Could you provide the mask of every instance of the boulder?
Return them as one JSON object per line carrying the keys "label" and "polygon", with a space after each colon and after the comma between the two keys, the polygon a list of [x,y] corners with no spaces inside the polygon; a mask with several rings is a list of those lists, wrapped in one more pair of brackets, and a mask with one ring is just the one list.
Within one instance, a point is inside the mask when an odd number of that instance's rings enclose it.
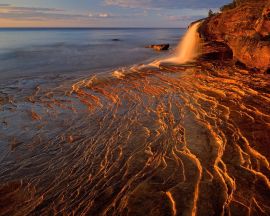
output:
{"label": "boulder", "polygon": [[157,51],[164,51],[169,49],[170,45],[168,44],[158,44],[154,45],[146,46],[146,48],[151,48]]}
{"label": "boulder", "polygon": [[270,4],[268,0],[247,0],[240,3],[234,7],[226,10],[221,13],[215,15],[208,18],[204,21],[199,29],[200,34],[202,39],[207,42],[218,42],[226,44],[232,50],[234,59],[241,62],[250,68],[255,68],[261,71],[267,71],[270,67],[270,39],[269,35],[270,29]]}

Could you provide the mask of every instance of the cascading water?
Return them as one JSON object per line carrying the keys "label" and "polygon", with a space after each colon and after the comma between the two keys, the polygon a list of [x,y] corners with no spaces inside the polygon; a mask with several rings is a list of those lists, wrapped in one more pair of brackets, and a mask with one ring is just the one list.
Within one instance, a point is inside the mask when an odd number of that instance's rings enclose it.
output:
{"label": "cascading water", "polygon": [[179,44],[177,48],[174,56],[170,58],[165,60],[164,62],[174,63],[179,64],[181,64],[192,61],[193,60],[198,56],[199,46],[200,39],[197,31],[199,27],[200,23],[196,23],[190,27]]}

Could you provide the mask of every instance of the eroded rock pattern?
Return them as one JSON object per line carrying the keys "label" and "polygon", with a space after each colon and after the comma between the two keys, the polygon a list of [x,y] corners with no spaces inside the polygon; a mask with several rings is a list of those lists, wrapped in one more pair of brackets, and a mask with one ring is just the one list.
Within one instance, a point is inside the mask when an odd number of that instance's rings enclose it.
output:
{"label": "eroded rock pattern", "polygon": [[55,86],[45,80],[23,80],[9,85],[2,86],[0,90],[1,103],[0,122],[0,215],[198,215],[202,216],[209,215],[270,215],[270,172],[269,168],[270,148],[270,96],[269,76],[250,74],[246,71],[238,69],[230,63],[223,67],[217,63],[198,62],[188,66],[169,66],[164,65],[159,68],[139,67],[116,73],[118,76],[98,75],[82,81],[67,80],[65,85],[60,77],[54,78]]}

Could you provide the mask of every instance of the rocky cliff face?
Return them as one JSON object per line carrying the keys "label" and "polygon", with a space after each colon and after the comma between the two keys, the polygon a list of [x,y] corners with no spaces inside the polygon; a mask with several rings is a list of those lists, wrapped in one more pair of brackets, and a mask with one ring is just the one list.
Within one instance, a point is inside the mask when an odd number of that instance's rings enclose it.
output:
{"label": "rocky cliff face", "polygon": [[253,1],[249,0],[240,4],[239,4],[234,8],[225,10],[223,12],[208,18],[203,22],[199,30],[203,39],[207,42],[211,41],[220,42],[225,44],[232,50],[234,59],[241,62],[247,66],[247,67],[257,69],[263,72],[270,71],[270,0],[261,0]]}

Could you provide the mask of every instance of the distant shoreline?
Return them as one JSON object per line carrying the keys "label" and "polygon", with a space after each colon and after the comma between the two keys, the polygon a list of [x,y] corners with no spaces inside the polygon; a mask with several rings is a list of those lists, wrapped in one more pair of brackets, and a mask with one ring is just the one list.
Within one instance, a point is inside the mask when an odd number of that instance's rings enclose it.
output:
{"label": "distant shoreline", "polygon": [[160,27],[0,27],[0,31],[3,30],[118,30],[135,29],[187,29],[182,27],[177,28],[177,27],[172,28],[166,27],[167,28],[163,27],[159,28]]}

